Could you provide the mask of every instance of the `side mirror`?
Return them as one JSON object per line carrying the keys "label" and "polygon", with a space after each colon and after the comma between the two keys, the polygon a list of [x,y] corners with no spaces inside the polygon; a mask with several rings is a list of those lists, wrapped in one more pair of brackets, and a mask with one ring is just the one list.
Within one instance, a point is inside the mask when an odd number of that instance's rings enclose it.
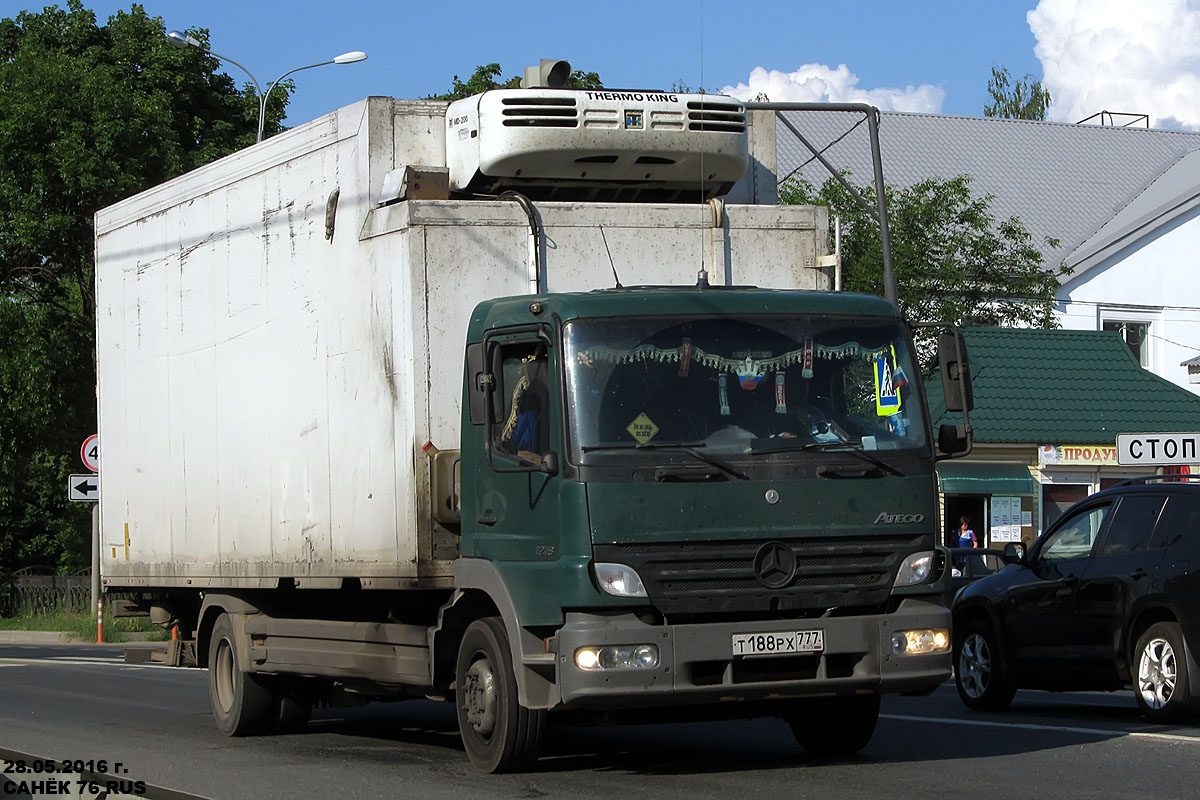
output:
{"label": "side mirror", "polygon": [[946,407],[949,412],[973,411],[973,393],[969,363],[965,342],[957,330],[952,333],[946,333],[938,335],[938,356],[939,370]]}
{"label": "side mirror", "polygon": [[1022,564],[1024,561],[1024,554],[1022,549],[1012,542],[1007,542],[1003,549],[1003,561],[1007,564]]}
{"label": "side mirror", "polygon": [[559,470],[559,461],[557,453],[553,451],[549,451],[542,456],[541,463],[541,471],[549,476],[554,476],[558,474]]}
{"label": "side mirror", "polygon": [[941,424],[938,430],[938,447],[940,451],[948,455],[953,455],[971,450],[971,438],[964,424]]}

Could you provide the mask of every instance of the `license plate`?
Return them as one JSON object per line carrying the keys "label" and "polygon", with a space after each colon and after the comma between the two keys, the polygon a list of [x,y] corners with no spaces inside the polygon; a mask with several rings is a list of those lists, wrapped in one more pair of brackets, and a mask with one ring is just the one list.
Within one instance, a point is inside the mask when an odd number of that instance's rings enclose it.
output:
{"label": "license plate", "polygon": [[754,656],[821,652],[824,648],[824,637],[823,630],[803,630],[797,631],[732,634],[732,656]]}

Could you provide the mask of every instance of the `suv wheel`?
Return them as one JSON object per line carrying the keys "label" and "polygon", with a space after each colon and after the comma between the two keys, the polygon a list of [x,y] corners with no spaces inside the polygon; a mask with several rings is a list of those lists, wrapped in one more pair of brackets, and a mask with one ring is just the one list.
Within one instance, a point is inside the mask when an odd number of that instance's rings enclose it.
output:
{"label": "suv wheel", "polygon": [[1149,627],[1139,638],[1133,655],[1132,672],[1136,677],[1135,694],[1139,707],[1150,720],[1157,722],[1176,721],[1191,715],[1196,711],[1195,699],[1191,694],[1182,632],[1176,622],[1159,622]]}
{"label": "suv wheel", "polygon": [[1010,705],[1016,690],[1008,678],[992,626],[987,622],[977,620],[966,625],[960,637],[956,639],[954,660],[956,685],[960,698],[966,706],[974,710],[1002,710]]}

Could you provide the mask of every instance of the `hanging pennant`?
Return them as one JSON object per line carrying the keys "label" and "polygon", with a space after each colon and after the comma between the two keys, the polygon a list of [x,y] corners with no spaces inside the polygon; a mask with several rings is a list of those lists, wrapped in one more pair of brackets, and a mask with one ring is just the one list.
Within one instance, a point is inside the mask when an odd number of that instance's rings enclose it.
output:
{"label": "hanging pennant", "polygon": [[814,343],[812,337],[807,337],[804,342],[803,353],[803,362],[801,376],[805,379],[811,379],[813,375]]}
{"label": "hanging pennant", "polygon": [[680,349],[680,365],[678,373],[678,377],[688,377],[693,349],[692,341],[690,337],[683,337]]}
{"label": "hanging pennant", "polygon": [[731,412],[728,399],[727,384],[727,374],[721,373],[718,379],[718,388],[720,412],[721,416],[729,416]]}
{"label": "hanging pennant", "polygon": [[775,397],[776,405],[775,410],[777,414],[787,414],[786,393],[786,388],[785,384],[786,376],[784,372],[777,372],[775,378]]}

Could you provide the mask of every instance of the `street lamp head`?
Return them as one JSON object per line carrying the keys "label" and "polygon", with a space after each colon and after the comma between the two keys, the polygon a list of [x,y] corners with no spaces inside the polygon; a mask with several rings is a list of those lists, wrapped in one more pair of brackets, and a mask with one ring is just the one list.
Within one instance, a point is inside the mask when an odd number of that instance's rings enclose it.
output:
{"label": "street lamp head", "polygon": [[339,64],[345,64],[358,62],[367,59],[367,54],[362,51],[351,51],[337,56],[333,60],[334,63]]}
{"label": "street lamp head", "polygon": [[189,47],[194,47],[200,49],[206,49],[204,45],[197,39],[180,31],[175,30],[165,34],[170,45],[178,49],[185,49]]}

